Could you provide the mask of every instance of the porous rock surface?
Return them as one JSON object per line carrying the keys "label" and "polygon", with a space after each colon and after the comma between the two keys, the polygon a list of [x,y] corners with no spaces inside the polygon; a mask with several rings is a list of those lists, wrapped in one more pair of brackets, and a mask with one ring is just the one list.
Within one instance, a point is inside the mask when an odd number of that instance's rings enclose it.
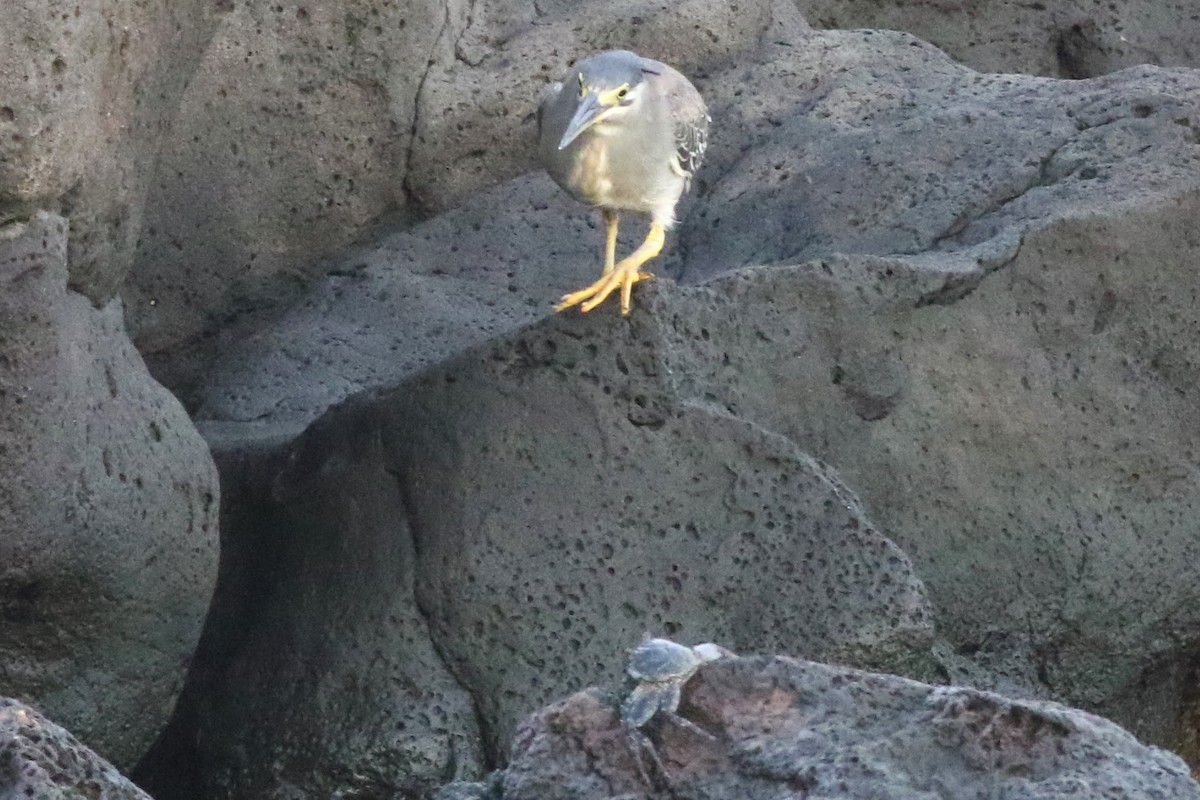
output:
{"label": "porous rock surface", "polygon": [[216,458],[227,490],[222,519],[222,577],[196,658],[171,726],[132,776],[160,800],[175,798],[420,797],[447,780],[477,776],[485,766],[479,720],[470,694],[446,668],[412,595],[419,566],[401,498],[387,466],[391,458],[372,432],[341,429],[335,437],[314,442],[309,458],[320,461],[318,470],[291,487],[277,481],[280,454],[268,448],[230,450],[215,442]]}
{"label": "porous rock surface", "polygon": [[1200,10],[1189,0],[1111,0],[1102,4],[1088,0],[1053,0],[1049,2],[1017,2],[1013,0],[977,0],[968,3],[944,0],[794,0],[806,18],[817,28],[878,28],[908,31],[938,46],[959,61],[985,72],[1022,73],[1073,79],[1093,77],[1139,64],[1200,67]]}
{"label": "porous rock surface", "polygon": [[[292,296],[318,273],[320,260],[346,246],[386,211],[404,219],[413,212],[405,200],[405,181],[418,95],[430,62],[453,57],[448,21],[465,13],[466,2],[347,0],[311,4],[210,1],[215,24],[178,102],[172,127],[164,132],[134,266],[124,294],[129,307],[130,324],[140,349],[151,354],[205,333],[249,307]],[[167,376],[180,369],[177,354],[157,365]]]}
{"label": "porous rock surface", "polygon": [[117,769],[79,741],[71,733],[47,719],[32,708],[9,698],[0,698],[0,797],[16,800],[71,800],[76,797],[92,800],[151,800],[149,796],[121,774]]}
{"label": "porous rock surface", "polygon": [[[1180,195],[1195,184],[1199,157],[1195,71],[1143,68],[1083,83],[976,74],[912,37],[892,33],[830,31],[798,38],[793,45],[766,48],[750,59],[698,80],[716,120],[705,166],[656,271],[695,282],[745,266],[799,263],[833,253],[929,254],[926,270],[948,278],[946,297],[1012,256],[1023,232],[1071,214],[1116,214]],[[300,429],[335,401],[366,388],[390,385],[417,370],[503,331],[538,320],[556,297],[595,276],[602,236],[588,214],[540,174],[519,178],[480,194],[451,212],[343,256],[330,277],[278,320],[229,326],[219,338],[221,354],[207,381],[189,396],[201,419]],[[635,246],[645,227],[634,217],[623,224],[622,248]]]}
{"label": "porous rock surface", "polygon": [[[1200,191],[1116,216],[1082,215],[1026,234],[1010,260],[994,269],[939,276],[935,257],[836,257],[801,266],[744,273],[711,282],[681,316],[688,334],[706,333],[709,349],[670,367],[695,388],[839,466],[887,530],[913,558],[935,601],[941,632],[968,661],[991,664],[983,673],[1105,712],[1154,741],[1167,742],[1188,677],[1197,583],[1196,481],[1191,480],[1198,408],[1190,375],[1197,358],[1190,333],[1196,329],[1195,216],[1200,209]],[[734,352],[739,356],[727,367],[711,354]],[[803,349],[804,357],[785,361],[776,354]],[[742,313],[747,306],[757,310],[751,325]]]}
{"label": "porous rock surface", "polygon": [[[617,666],[620,652],[645,631],[718,641],[748,649],[796,652],[929,675],[925,613],[918,614],[908,557],[926,586],[942,640],[932,649],[944,677],[1017,694],[1055,697],[1108,713],[1154,743],[1177,741],[1197,628],[1194,448],[1193,352],[1197,197],[1200,193],[1200,78],[1194,70],[1143,67],[1084,82],[976,74],[908,35],[858,31],[815,33],[698,77],[716,119],[709,159],[659,270],[705,285],[639,284],[632,318],[620,319],[611,307],[539,321],[550,301],[594,276],[602,237],[544,176],[525,176],[474,197],[461,208],[343,258],[330,279],[272,326],[226,329],[221,362],[195,397],[208,438],[227,456],[265,452],[250,484],[281,506],[304,508],[325,475],[379,466],[395,480],[393,535],[412,536],[415,603],[447,669],[473,696],[487,761],[496,761],[520,713]],[[843,552],[798,582],[810,545],[822,551],[858,526]],[[232,704],[195,725],[242,738]],[[884,538],[839,485],[834,469],[863,497]],[[232,508],[232,531],[259,524],[256,508]],[[886,608],[881,629],[866,628],[863,601]],[[250,673],[259,657],[253,647],[225,656]],[[807,586],[831,586],[836,604],[808,594]],[[282,613],[304,630],[332,624]],[[892,598],[869,589],[887,574]],[[337,402],[296,446],[295,435]],[[770,639],[774,625],[801,648]],[[637,223],[628,224],[623,247],[636,243]]]}
{"label": "porous rock surface", "polygon": [[598,271],[598,232],[586,216],[543,175],[521,177],[488,191],[456,210],[343,255],[333,275],[267,326],[257,322],[231,326],[219,337],[222,356],[211,368],[207,381],[192,394],[197,417],[213,437],[221,428],[232,440],[293,438],[332,405],[364,389],[391,385],[490,339],[532,323],[545,316],[552,262],[563,267],[552,279],[565,288],[592,280]]}
{"label": "porous rock surface", "polygon": [[[928,253],[930,259],[995,264],[1010,258],[1023,233],[1066,215],[1115,214],[1176,196],[1195,185],[1200,167],[1200,79],[1196,70],[1141,67],[1082,82],[974,73],[910,36],[875,31],[830,31],[805,39],[795,55],[783,55],[760,66],[734,66],[717,81],[709,102],[714,116],[726,126],[714,134],[703,178],[707,183],[680,229],[681,278],[695,282],[743,266],[802,262],[834,253],[897,255]],[[720,86],[756,86],[755,92],[724,93]]]}
{"label": "porous rock surface", "polygon": [[1048,800],[1069,797],[1181,800],[1200,797],[1200,789],[1179,757],[1145,744],[1107,720],[1051,702],[1021,701],[967,688],[928,685],[897,677],[780,657],[757,657],[718,661],[704,666],[686,688],[680,712],[711,735],[711,739],[662,719],[653,723],[650,737],[667,775],[653,768],[648,757],[632,746],[607,694],[594,690],[579,693],[533,714],[517,733],[507,769],[475,796],[506,800],[571,800],[575,798],[617,797],[636,800],[664,797],[702,797],[708,800],[756,800],[770,798],[936,800],[966,800],[1001,797],[1017,800]]}
{"label": "porous rock surface", "polygon": [[330,270],[345,248],[371,231],[380,219],[408,223],[459,204],[474,194],[533,167],[534,113],[543,91],[582,54],[617,46],[634,46],[690,69],[719,64],[804,23],[789,0],[746,0],[735,5],[701,0],[665,4],[646,0],[517,2],[339,0],[309,5],[218,2],[218,25],[183,96],[173,128],[165,135],[134,268],[125,291],[134,337],[159,378],[178,391],[204,382],[208,363],[230,321],[250,312],[282,308]]}
{"label": "porous rock surface", "polygon": [[[502,747],[531,701],[541,704],[562,686],[583,686],[597,675],[619,671],[625,648],[645,631],[719,641],[735,648],[778,648],[786,645],[815,657],[898,666],[927,646],[932,629],[924,594],[904,555],[873,527],[857,500],[830,469],[793,447],[790,442],[698,399],[681,403],[654,337],[638,325],[596,316],[587,322],[559,318],[451,361],[380,398],[383,447],[395,455],[392,468],[414,536],[418,562],[417,600],[455,674],[472,690],[494,747]],[[316,429],[341,430],[347,423],[335,413],[323,419]]]}
{"label": "porous rock surface", "polygon": [[198,637],[216,578],[218,492],[216,472],[208,450],[177,401],[152,380],[124,332],[119,301],[97,310],[87,298],[67,289],[67,222],[60,217],[40,213],[27,223],[14,223],[0,229],[0,684],[9,695],[29,700],[67,724],[91,746],[118,765],[129,766],[147,749],[169,717]]}
{"label": "porous rock surface", "polygon": [[[565,317],[474,349],[388,391],[357,398],[323,415],[295,445],[270,458],[255,480],[270,491],[227,522],[227,536],[266,536],[262,554],[277,579],[240,620],[251,629],[244,643],[227,647],[219,684],[196,685],[195,754],[216,796],[274,796],[282,785],[315,797],[335,786],[387,786],[406,791],[428,790],[455,773],[468,778],[500,760],[518,720],[552,698],[620,672],[626,648],[647,629],[753,648],[790,647],[811,655],[902,668],[928,650],[933,630],[927,604],[905,556],[873,527],[855,498],[826,467],[774,435],[704,403],[678,403],[645,330],[596,314],[585,328]],[[245,447],[225,447],[215,435],[220,462],[247,457]]]}
{"label": "porous rock surface", "polygon": [[41,208],[70,217],[72,230],[69,244],[70,284],[101,307],[117,292],[132,263],[145,218],[145,210],[163,130],[169,128],[181,94],[215,25],[212,2],[93,0],[49,4],[36,0],[5,0],[0,28],[0,224],[27,219]]}

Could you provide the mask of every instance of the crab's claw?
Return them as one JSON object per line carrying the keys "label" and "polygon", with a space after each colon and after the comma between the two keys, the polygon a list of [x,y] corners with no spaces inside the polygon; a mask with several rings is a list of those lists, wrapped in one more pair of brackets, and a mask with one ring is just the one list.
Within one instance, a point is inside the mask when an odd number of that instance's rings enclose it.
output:
{"label": "crab's claw", "polygon": [[673,712],[679,705],[682,686],[676,683],[646,682],[637,685],[621,704],[621,721],[632,728],[639,728],[646,724],[659,710]]}

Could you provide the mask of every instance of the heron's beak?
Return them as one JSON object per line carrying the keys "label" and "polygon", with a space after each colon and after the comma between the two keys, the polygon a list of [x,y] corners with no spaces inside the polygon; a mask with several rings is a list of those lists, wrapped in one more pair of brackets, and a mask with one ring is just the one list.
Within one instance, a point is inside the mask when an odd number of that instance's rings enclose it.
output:
{"label": "heron's beak", "polygon": [[588,92],[584,97],[580,99],[578,107],[563,135],[558,146],[559,151],[564,149],[582,133],[601,119],[610,107],[601,103],[597,92]]}

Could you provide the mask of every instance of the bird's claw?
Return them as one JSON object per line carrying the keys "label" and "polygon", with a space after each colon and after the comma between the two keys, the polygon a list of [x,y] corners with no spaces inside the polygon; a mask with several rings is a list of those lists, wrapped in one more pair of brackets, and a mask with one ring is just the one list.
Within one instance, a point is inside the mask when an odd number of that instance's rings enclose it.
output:
{"label": "bird's claw", "polygon": [[635,269],[622,269],[619,265],[616,269],[602,277],[591,285],[581,290],[564,296],[554,307],[555,311],[561,312],[576,305],[580,305],[580,311],[585,313],[590,311],[600,304],[614,291],[619,287],[621,288],[621,314],[626,315],[630,314],[632,290],[635,283],[653,278],[653,274]]}

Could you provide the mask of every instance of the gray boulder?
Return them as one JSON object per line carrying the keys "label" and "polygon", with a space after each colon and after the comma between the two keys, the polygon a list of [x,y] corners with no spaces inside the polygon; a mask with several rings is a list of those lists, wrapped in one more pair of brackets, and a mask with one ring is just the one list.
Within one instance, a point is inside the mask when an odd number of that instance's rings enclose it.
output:
{"label": "gray boulder", "polygon": [[64,219],[41,213],[29,222],[0,228],[0,504],[0,684],[8,694],[27,699],[69,725],[94,748],[118,765],[129,766],[149,747],[170,714],[198,638],[216,578],[218,479],[208,449],[175,399],[153,381],[124,333],[119,302],[98,310],[86,298],[67,289],[67,237]]}
{"label": "gray boulder", "polygon": [[71,800],[82,797],[91,800],[152,800],[149,796],[118,772],[113,766],[83,744],[66,730],[47,719],[32,708],[9,698],[0,698],[0,797],[25,800]]}
{"label": "gray boulder", "polygon": [[[467,4],[423,2],[385,3],[357,0],[284,6],[224,0],[214,3],[216,27],[197,58],[171,129],[164,134],[134,267],[124,291],[134,337],[143,351],[152,354],[175,347],[241,313],[294,297],[320,270],[320,261],[350,243],[387,210],[403,221],[414,212],[406,199],[405,178],[418,93],[431,58],[441,58],[451,18],[457,19]],[[168,378],[183,368],[178,354],[151,365]]]}
{"label": "gray boulder", "polygon": [[[471,779],[502,759],[517,721],[550,698],[620,671],[624,647],[648,629],[688,637],[711,636],[747,648],[788,647],[817,656],[902,669],[925,664],[933,628],[923,592],[904,555],[873,527],[855,498],[828,469],[782,439],[713,407],[676,401],[647,331],[598,314],[582,329],[578,320],[557,317],[521,334],[496,340],[378,395],[363,395],[326,413],[291,447],[253,451],[244,440],[220,443],[220,429],[209,429],[228,480],[253,488],[230,501],[226,535],[253,551],[232,551],[270,571],[270,589],[239,605],[237,596],[218,595],[212,626],[237,619],[238,640],[212,643],[203,660],[223,666],[191,687],[178,737],[196,743],[192,756],[215,796],[327,796],[336,791],[426,792],[455,774]],[[166,779],[174,750],[163,748],[148,786]]]}
{"label": "gray boulder", "polygon": [[[1186,733],[1187,676],[1197,628],[1193,435],[1194,224],[1200,187],[1200,78],[1194,70],[1141,68],[1082,83],[974,73],[906,34],[830,32],[773,45],[698,78],[716,117],[711,157],[660,270],[703,285],[639,285],[629,320],[607,309],[540,320],[549,303],[597,271],[601,236],[544,176],[525,176],[474,197],[461,208],[344,257],[333,276],[277,322],[226,329],[221,362],[195,396],[207,434],[244,488],[228,508],[233,534],[247,542],[296,515],[316,526],[280,559],[268,541],[256,551],[303,587],[306,575],[357,574],[324,553],[344,540],[369,553],[411,552],[413,577],[380,587],[384,604],[415,606],[411,637],[429,636],[444,671],[472,698],[486,767],[497,762],[522,711],[619,668],[619,652],[644,631],[889,669],[961,682],[1103,710],[1154,743],[1175,741]],[[252,725],[239,730],[253,691],[198,712],[192,729],[217,769],[235,761]],[[255,610],[302,641],[328,642],[348,617],[292,612],[286,592]],[[214,658],[236,675],[264,674],[284,657],[239,641]],[[361,543],[364,521],[410,544]],[[342,511],[325,517],[310,505],[329,491]],[[280,719],[266,695],[249,721]],[[340,752],[308,733],[304,752]],[[928,591],[941,640],[930,648]],[[248,747],[266,765],[279,747]],[[345,683],[366,668],[347,661]],[[376,718],[354,705],[354,724]],[[213,689],[196,686],[197,709]]]}
{"label": "gray boulder", "polygon": [[219,338],[221,357],[190,396],[208,436],[231,440],[293,438],[332,405],[365,389],[391,386],[464,351],[546,317],[548,299],[595,278],[602,262],[602,234],[589,225],[589,218],[544,175],[522,177],[485,192],[463,206],[406,231],[391,234],[368,247],[352,250],[339,260],[334,275],[319,283],[301,302],[266,325],[256,320],[228,327]]}
{"label": "gray boulder", "polygon": [[1119,797],[1131,800],[1184,800],[1200,798],[1200,789],[1179,757],[1145,745],[1108,720],[1054,703],[1016,700],[963,687],[936,687],[896,677],[780,657],[754,657],[705,664],[685,689],[681,712],[708,736],[663,719],[650,736],[662,769],[648,767],[653,763],[622,727],[611,699],[595,689],[579,693],[533,714],[518,731],[507,769],[500,775],[498,800],[568,800],[599,797],[643,798],[702,797],[714,800],[754,800],[784,797],[909,800],[1010,798],[1014,800],[1055,800],[1066,797]]}
{"label": "gray boulder", "polygon": [[[794,264],[836,253],[927,254],[930,301],[944,282],[946,298],[1011,257],[1023,233],[1069,215],[1122,213],[1181,196],[1197,179],[1196,72],[1145,68],[1086,82],[1058,82],[1026,77],[981,75],[954,63],[932,48],[903,34],[837,31],[801,37],[790,47],[766,47],[745,62],[699,79],[716,119],[707,163],[655,270],[693,283],[749,265]],[[204,382],[188,395],[202,420],[300,429],[329,405],[362,389],[391,385],[418,369],[541,317],[556,299],[598,272],[602,237],[588,213],[540,174],[519,178],[481,193],[451,212],[347,254],[332,268],[335,273],[279,318],[228,326],[215,340],[221,354]],[[642,228],[632,219],[624,227],[622,247],[633,247]]]}
{"label": "gray boulder", "polygon": [[968,4],[941,0],[794,0],[811,24],[824,28],[881,28],[907,31],[937,45],[958,60],[984,72],[1021,73],[1075,79],[1092,77],[1139,64],[1200,67],[1200,19],[1191,0],[1115,0],[1101,4],[1082,0],[1052,0],[1048,2],[1014,3],[1007,0],[977,0]]}
{"label": "gray boulder", "polygon": [[278,473],[292,457],[267,448],[227,448],[214,439],[214,451],[228,490],[222,519],[222,578],[189,681],[169,728],[132,776],[158,798],[238,798],[421,797],[449,779],[478,777],[485,768],[479,717],[472,698],[447,667],[412,592],[418,569],[413,540],[395,481],[385,467],[390,457],[365,430],[341,430],[337,436],[316,440],[307,458],[322,458],[322,474],[307,475],[303,487],[276,487]]}
{"label": "gray boulder", "polygon": [[27,219],[42,208],[71,218],[72,233],[69,244],[70,285],[101,307],[114,297],[132,263],[145,218],[144,214],[162,131],[170,125],[182,91],[215,24],[212,2],[81,0],[68,7],[31,0],[5,0],[0,31],[0,225]]}
{"label": "gray boulder", "polygon": [[[748,271],[693,290],[694,304],[675,312],[681,340],[706,342],[691,359],[666,365],[698,395],[710,397],[831,462],[862,494],[877,520],[911,555],[935,602],[940,628],[962,659],[992,661],[994,680],[1011,681],[1106,713],[1155,742],[1175,737],[1197,610],[1195,483],[1188,479],[1197,423],[1190,364],[1198,362],[1190,332],[1196,324],[1195,226],[1200,194],[1194,190],[1136,211],[1065,219],[1024,235],[1010,260],[944,273],[942,258],[840,256],[790,268]],[[732,353],[728,366],[715,356]]]}
{"label": "gray boulder", "polygon": [[799,263],[833,253],[892,255],[925,254],[945,262],[1008,259],[1024,232],[1069,215],[1116,214],[1177,197],[1200,177],[1200,72],[1141,67],[1082,82],[974,73],[910,36],[878,31],[832,31],[813,36],[757,67],[737,66],[713,78],[715,87],[754,85],[754,94],[715,92],[709,100],[716,126],[703,180],[707,183],[680,230],[681,278],[694,282],[744,266]]}
{"label": "gray boulder", "polygon": [[476,193],[533,167],[534,113],[543,90],[580,54],[621,45],[642,46],[651,54],[695,68],[718,64],[805,24],[788,0],[749,0],[736,5],[708,0],[666,4],[632,0],[596,4],[580,0],[543,4],[507,0],[391,3],[344,0],[302,7],[219,2],[219,22],[181,101],[178,116],[162,147],[134,268],[124,292],[134,337],[158,378],[184,394],[203,382],[231,320],[279,312],[336,267],[343,251],[375,230],[380,221],[407,225],[462,203]]}
{"label": "gray boulder", "polygon": [[[775,435],[697,397],[680,402],[654,322],[631,324],[598,315],[586,320],[556,318],[450,361],[369,403],[414,535],[418,574],[416,600],[457,677],[473,692],[492,747],[502,750],[519,718],[563,687],[585,686],[619,665],[625,646],[647,631],[753,649],[789,647],[816,657],[897,668],[909,665],[929,644],[932,629],[924,594],[903,553],[875,529],[854,496],[831,470]],[[349,411],[320,420],[321,441],[363,417]],[[327,457],[313,447],[302,474],[319,474]]]}

